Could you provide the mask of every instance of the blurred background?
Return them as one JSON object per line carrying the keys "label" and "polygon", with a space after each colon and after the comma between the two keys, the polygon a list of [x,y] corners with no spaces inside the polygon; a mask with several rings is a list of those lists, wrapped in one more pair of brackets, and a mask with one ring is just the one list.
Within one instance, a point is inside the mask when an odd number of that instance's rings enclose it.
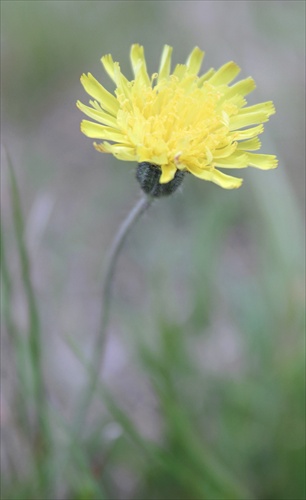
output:
{"label": "blurred background", "polygon": [[[6,500],[49,499],[254,499],[297,500],[305,498],[305,348],[304,344],[305,124],[305,6],[303,1],[23,1],[1,1],[2,145],[1,194],[2,216],[2,327],[1,442],[2,498]],[[233,60],[242,68],[241,77],[253,76],[258,86],[248,99],[250,104],[273,99],[277,112],[264,129],[262,153],[278,154],[279,169],[268,172],[243,170],[244,184],[240,190],[228,191],[188,175],[180,192],[153,205],[135,227],[120,258],[115,279],[106,356],[103,368],[104,393],[95,399],[82,435],[74,435],[72,423],[87,373],[72,344],[88,362],[100,319],[102,265],[118,226],[139,197],[134,165],[97,153],[78,127],[82,118],[74,103],[89,101],[78,79],[88,70],[112,92],[113,87],[100,63],[101,56],[110,52],[130,79],[129,49],[132,43],[144,44],[149,73],[157,71],[162,47],[167,43],[174,47],[173,64],[184,62],[195,45],[206,51],[202,71]],[[35,339],[41,346],[46,405],[43,411],[35,399],[35,387],[41,374],[35,351]],[[20,195],[11,184],[7,155],[11,158]],[[24,227],[17,222],[19,197]],[[40,413],[49,427],[36,423]]]}

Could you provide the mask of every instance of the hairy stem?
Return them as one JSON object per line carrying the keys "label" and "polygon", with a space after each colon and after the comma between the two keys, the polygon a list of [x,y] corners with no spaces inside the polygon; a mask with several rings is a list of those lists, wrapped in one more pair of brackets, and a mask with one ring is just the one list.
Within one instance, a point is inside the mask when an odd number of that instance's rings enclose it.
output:
{"label": "hairy stem", "polygon": [[125,242],[126,238],[141,215],[148,209],[154,198],[147,196],[143,196],[136,204],[123,222],[118,231],[111,247],[105,267],[106,271],[103,282],[102,289],[102,313],[99,331],[94,347],[91,372],[89,376],[88,382],[81,397],[79,407],[76,413],[76,418],[74,426],[74,434],[78,436],[85,421],[95,390],[99,377],[103,362],[107,337],[107,330],[110,313],[112,287],[114,274],[118,258]]}

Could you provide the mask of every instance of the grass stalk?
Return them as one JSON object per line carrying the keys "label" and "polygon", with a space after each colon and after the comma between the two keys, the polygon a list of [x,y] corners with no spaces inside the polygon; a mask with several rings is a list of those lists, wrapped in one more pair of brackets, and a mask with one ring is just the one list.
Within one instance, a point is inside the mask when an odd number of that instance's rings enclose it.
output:
{"label": "grass stalk", "polygon": [[17,245],[18,257],[20,262],[22,282],[26,299],[28,315],[27,337],[28,341],[28,361],[32,369],[33,381],[33,391],[35,414],[33,441],[33,445],[35,453],[38,477],[39,484],[41,488],[45,488],[47,483],[46,458],[48,454],[48,449],[50,445],[50,431],[48,419],[47,403],[42,364],[41,332],[38,307],[31,277],[31,269],[30,262],[25,240],[24,229],[24,223],[18,186],[12,163],[8,153],[6,153],[8,164],[13,221]]}
{"label": "grass stalk", "polygon": [[1,310],[3,313],[3,319],[11,343],[15,358],[15,367],[17,374],[18,387],[17,388],[17,398],[18,411],[17,413],[20,418],[20,421],[24,430],[27,430],[29,422],[27,407],[27,395],[28,391],[25,361],[25,347],[19,334],[15,322],[12,308],[13,306],[13,286],[10,274],[4,240],[1,221],[0,224],[0,244],[1,266],[1,289],[3,293],[1,293]]}

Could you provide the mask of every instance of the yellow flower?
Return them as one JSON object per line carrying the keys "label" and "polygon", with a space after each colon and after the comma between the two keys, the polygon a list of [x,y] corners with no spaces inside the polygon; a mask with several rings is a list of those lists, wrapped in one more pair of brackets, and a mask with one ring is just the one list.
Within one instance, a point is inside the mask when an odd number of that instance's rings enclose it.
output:
{"label": "yellow flower", "polygon": [[160,171],[159,184],[166,184],[173,180],[178,171],[189,172],[199,178],[213,182],[226,189],[239,188],[243,179],[224,174],[219,169],[239,169],[251,166],[266,170],[277,167],[277,158],[273,155],[253,153],[261,146],[258,136],[263,132],[263,125],[275,111],[272,101],[265,102],[247,107],[245,96],[255,89],[255,81],[249,77],[229,86],[241,70],[234,62],[228,62],[217,70],[211,69],[201,76],[198,76],[204,54],[198,47],[194,48],[185,65],[178,64],[171,75],[170,71],[172,48],[165,44],[158,72],[149,77],[147,70],[143,47],[135,43],[131,48],[130,54],[134,78],[130,82],[122,73],[118,62],[114,62],[111,55],[105,55],[101,60],[106,71],[116,85],[115,95],[108,92],[90,73],[82,75],[81,82],[85,90],[93,99],[89,107],[78,101],[77,105],[80,110],[98,123],[86,120],[81,122],[81,130],[86,136],[104,141],[94,145],[98,151],[112,154],[120,160],[144,162]]}

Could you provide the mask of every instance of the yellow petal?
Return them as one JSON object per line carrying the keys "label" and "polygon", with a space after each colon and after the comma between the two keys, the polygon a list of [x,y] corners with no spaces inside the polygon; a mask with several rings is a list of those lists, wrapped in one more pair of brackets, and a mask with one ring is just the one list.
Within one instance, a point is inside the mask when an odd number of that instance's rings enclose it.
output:
{"label": "yellow petal", "polygon": [[278,161],[275,155],[249,153],[248,153],[247,154],[248,160],[248,164],[253,167],[258,168],[262,170],[267,170],[276,168],[278,164]]}
{"label": "yellow petal", "polygon": [[115,91],[116,96],[118,97],[123,94],[126,99],[130,100],[131,96],[131,84],[121,72],[119,66],[117,68],[115,65],[115,77],[117,84],[117,88]]}
{"label": "yellow petal", "polygon": [[190,91],[193,88],[195,80],[195,76],[187,72],[184,78],[183,77],[180,83],[180,86],[183,90],[184,88],[186,92]]}
{"label": "yellow petal", "polygon": [[274,104],[271,100],[266,102],[261,103],[251,106],[245,107],[239,111],[239,115],[248,114],[256,112],[264,112],[269,116],[275,113],[275,109]]}
{"label": "yellow petal", "polygon": [[204,52],[197,47],[195,47],[189,56],[186,63],[187,69],[189,73],[194,75],[198,74],[199,70],[200,70],[202,62],[204,56]]}
{"label": "yellow petal", "polygon": [[112,128],[108,127],[95,123],[85,120],[81,121],[81,131],[87,136],[91,138],[104,139],[119,142],[124,142],[125,136],[119,131]]}
{"label": "yellow petal", "polygon": [[222,158],[216,158],[216,166],[222,168],[238,169],[245,168],[248,166],[248,159],[247,154],[241,151],[236,151],[229,156],[230,157]]}
{"label": "yellow petal", "polygon": [[171,66],[171,57],[173,48],[169,45],[165,45],[163,49],[158,75],[158,81],[159,83],[162,79],[166,79],[169,77]]}
{"label": "yellow petal", "polygon": [[223,173],[216,169],[207,170],[205,169],[201,169],[193,165],[194,166],[188,166],[188,170],[194,175],[199,178],[204,180],[213,182],[223,188],[228,189],[232,189],[239,188],[243,181],[243,179],[234,177],[228,175]]}
{"label": "yellow petal", "polygon": [[223,173],[216,169],[214,169],[213,173],[212,182],[213,182],[221,187],[225,189],[235,189],[239,188],[242,184],[244,179],[231,176],[228,175]]}
{"label": "yellow petal", "polygon": [[100,111],[102,111],[102,109],[98,102],[94,100],[89,100],[89,102],[94,109]]}
{"label": "yellow petal", "polygon": [[162,165],[166,164],[167,160],[168,160],[167,153],[168,152],[161,152],[160,154],[156,153],[157,154],[151,154],[151,158],[148,159],[144,161],[148,161],[154,163],[152,164]]}
{"label": "yellow petal", "polygon": [[160,184],[164,184],[170,182],[174,177],[177,170],[176,166],[172,164],[168,165],[162,165],[161,167],[162,173],[159,182]]}
{"label": "yellow petal", "polygon": [[79,101],[77,101],[76,105],[83,113],[99,122],[112,127],[117,128],[118,126],[117,119],[113,116],[101,110],[100,111],[96,109],[91,108],[83,104]]}
{"label": "yellow petal", "polygon": [[247,102],[245,98],[242,96],[238,94],[236,94],[228,99],[228,102],[232,104],[233,105],[235,105],[238,109],[241,108],[246,105]]}
{"label": "yellow petal", "polygon": [[103,153],[111,153],[111,151],[110,151],[105,148],[105,144],[108,144],[106,143],[99,143],[99,144],[95,142],[93,144],[96,150]]}
{"label": "yellow petal", "polygon": [[261,143],[257,136],[253,138],[245,141],[243,141],[238,143],[237,148],[237,150],[252,151],[260,149],[261,145]]}
{"label": "yellow petal", "polygon": [[200,77],[199,76],[198,83],[198,87],[201,87],[205,81],[207,81],[215,74],[215,70],[212,68],[210,68],[207,72]]}
{"label": "yellow petal", "polygon": [[238,65],[231,61],[225,64],[217,70],[213,76],[209,79],[209,83],[215,85],[221,85],[230,83],[239,73],[240,69]]}
{"label": "yellow petal", "polygon": [[253,91],[256,87],[256,85],[254,81],[251,77],[248,77],[247,79],[241,80],[230,87],[226,88],[225,87],[225,92],[224,99],[229,99],[237,94],[244,96],[248,94]]}
{"label": "yellow petal", "polygon": [[83,74],[81,77],[81,82],[86,92],[100,103],[101,107],[115,116],[116,116],[117,112],[119,108],[119,104],[116,98],[110,93],[95,79],[91,73],[88,73],[88,75]]}
{"label": "yellow petal", "polygon": [[136,161],[137,159],[135,153],[135,148],[130,146],[131,145],[119,144],[111,144],[105,141],[101,144],[94,143],[95,150],[106,153],[110,153],[117,157],[119,159],[125,161]]}
{"label": "yellow petal", "polygon": [[106,72],[107,72],[110,77],[116,84],[118,87],[118,75],[120,71],[120,67],[118,62],[114,62],[111,55],[109,54],[102,57],[101,60],[102,63]]}
{"label": "yellow petal", "polygon": [[213,157],[214,159],[225,158],[231,155],[237,148],[237,142],[234,142],[228,145],[223,148],[217,149],[213,152]]}
{"label": "yellow petal", "polygon": [[264,131],[264,126],[261,124],[254,127],[247,129],[243,130],[239,130],[235,131],[233,135],[234,135],[235,139],[240,140],[242,140],[252,138],[260,134]]}
{"label": "yellow petal", "polygon": [[177,77],[179,81],[184,77],[187,71],[187,69],[186,65],[182,64],[177,64],[174,70],[173,75]]}
{"label": "yellow petal", "polygon": [[128,99],[130,96],[130,88],[129,83],[126,77],[121,73],[120,66],[118,62],[114,62],[110,54],[102,57],[101,60],[105,70],[113,81],[114,81],[117,87],[116,95],[123,93]]}
{"label": "yellow petal", "polygon": [[144,52],[144,48],[138,44],[134,44],[131,48],[130,56],[132,67],[135,77],[140,77],[142,81],[145,85],[150,86],[151,84],[150,79],[147,72],[145,57]]}
{"label": "yellow petal", "polygon": [[264,111],[258,111],[254,112],[246,113],[243,114],[239,113],[238,115],[231,117],[230,121],[229,130],[231,131],[235,130],[252,125],[257,124],[263,123],[269,120],[269,115]]}

